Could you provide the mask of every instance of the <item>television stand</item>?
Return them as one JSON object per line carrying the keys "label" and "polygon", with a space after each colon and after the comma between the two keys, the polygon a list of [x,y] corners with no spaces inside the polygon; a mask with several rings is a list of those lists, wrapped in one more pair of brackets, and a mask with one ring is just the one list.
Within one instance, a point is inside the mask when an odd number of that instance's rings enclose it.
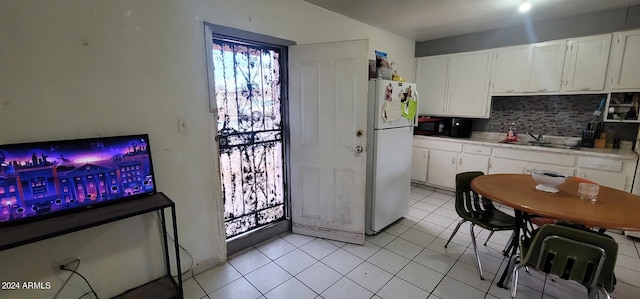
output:
{"label": "television stand", "polygon": [[[150,196],[99,207],[78,212],[44,219],[38,221],[0,228],[0,250],[4,250],[78,231],[108,223],[156,211],[160,212],[162,227],[166,275],[139,287],[130,290],[113,298],[183,298],[182,274],[180,267],[180,262],[175,203],[164,194],[160,192]],[[170,266],[165,213],[165,208],[170,208],[173,226],[176,267],[178,275],[177,281],[171,275],[171,264]]]}

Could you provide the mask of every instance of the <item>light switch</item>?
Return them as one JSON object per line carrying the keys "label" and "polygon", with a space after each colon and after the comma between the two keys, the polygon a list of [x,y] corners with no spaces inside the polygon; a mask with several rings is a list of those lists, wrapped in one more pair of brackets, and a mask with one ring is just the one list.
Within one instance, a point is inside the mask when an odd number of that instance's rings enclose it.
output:
{"label": "light switch", "polygon": [[179,133],[187,133],[190,131],[191,127],[191,123],[190,119],[182,117],[179,117],[178,119]]}

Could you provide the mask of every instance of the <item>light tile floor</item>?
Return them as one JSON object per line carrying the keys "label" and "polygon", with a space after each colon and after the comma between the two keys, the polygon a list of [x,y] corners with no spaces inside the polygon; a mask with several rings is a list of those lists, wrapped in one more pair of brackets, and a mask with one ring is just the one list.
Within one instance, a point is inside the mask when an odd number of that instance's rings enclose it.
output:
{"label": "light tile floor", "polygon": [[[227,263],[199,274],[185,282],[185,298],[346,298],[350,299],[369,298],[427,298],[432,299],[509,298],[509,291],[495,286],[507,262],[501,252],[509,238],[509,232],[496,232],[486,246],[482,246],[489,232],[480,229],[476,230],[485,280],[479,280],[468,224],[464,224],[446,249],[443,246],[459,220],[454,208],[454,196],[451,192],[412,186],[410,197],[411,208],[406,217],[374,236],[367,236],[363,246],[292,234],[285,234],[246,250],[230,258]],[[640,298],[640,258],[638,243],[620,234],[610,233],[620,245],[616,273],[618,281],[612,298]],[[582,286],[563,280],[554,281],[534,271],[528,273],[521,271],[517,298],[586,298],[586,291]],[[501,208],[511,214],[511,209]]]}

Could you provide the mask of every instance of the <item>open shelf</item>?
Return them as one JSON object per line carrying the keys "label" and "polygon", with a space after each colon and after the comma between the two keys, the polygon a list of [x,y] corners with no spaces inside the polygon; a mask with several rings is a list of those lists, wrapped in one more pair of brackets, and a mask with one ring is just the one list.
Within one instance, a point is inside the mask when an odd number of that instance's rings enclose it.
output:
{"label": "open shelf", "polygon": [[640,110],[639,112],[640,104],[640,91],[638,92],[617,92],[609,94],[608,104],[605,113],[605,121],[616,122],[640,122],[639,118]]}
{"label": "open shelf", "polygon": [[[166,276],[160,278],[115,297],[116,298],[182,298],[182,288],[177,230],[175,215],[175,203],[161,192],[153,195],[145,197],[72,213],[47,218],[32,222],[18,224],[4,227],[0,227],[0,251],[85,229],[120,220],[155,211],[159,211],[162,219],[164,237],[163,242],[165,257]],[[177,281],[171,276],[171,268],[169,262],[169,255],[166,233],[165,208],[170,208],[172,213],[174,241],[176,257],[176,267],[178,271],[178,277]]]}
{"label": "open shelf", "polygon": [[128,291],[120,295],[113,297],[113,299],[143,299],[150,298],[148,299],[165,298],[182,298],[179,294],[177,290],[177,286],[172,278],[168,276],[165,276],[141,286],[134,289]]}
{"label": "open shelf", "polygon": [[116,221],[146,213],[160,209],[171,207],[175,204],[162,193],[158,193],[151,196],[99,207],[68,214],[61,215],[32,222],[14,225],[0,228],[0,251],[53,237]]}

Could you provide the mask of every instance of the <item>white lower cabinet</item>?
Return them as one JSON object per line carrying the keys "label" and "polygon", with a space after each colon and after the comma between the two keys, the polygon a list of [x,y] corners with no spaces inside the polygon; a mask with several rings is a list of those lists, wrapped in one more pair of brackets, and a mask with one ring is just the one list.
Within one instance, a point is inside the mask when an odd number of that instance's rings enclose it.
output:
{"label": "white lower cabinet", "polygon": [[429,161],[427,171],[427,181],[429,184],[448,188],[455,188],[455,184],[456,164],[458,153],[431,149],[429,152]]}
{"label": "white lower cabinet", "polygon": [[438,141],[427,144],[428,148],[427,184],[450,189],[455,189],[455,177],[457,173],[472,171],[480,171],[487,173],[489,162],[489,156],[491,152],[491,148],[482,146],[468,145],[461,146],[459,143]]}
{"label": "white lower cabinet", "polygon": [[481,171],[486,174],[488,170],[489,162],[489,157],[482,156],[462,153],[458,155],[458,164],[456,169],[457,173],[472,171]]}
{"label": "white lower cabinet", "polygon": [[507,173],[516,174],[522,174],[526,173],[527,166],[528,162],[508,159],[502,158],[496,158],[492,157],[490,161],[488,174],[493,174]]}
{"label": "white lower cabinet", "polygon": [[580,157],[578,163],[578,167],[576,175],[579,177],[591,180],[601,185],[629,192],[631,192],[637,161],[635,160],[629,160],[613,159],[593,157]]}
{"label": "white lower cabinet", "polygon": [[458,153],[431,149],[429,152],[429,159],[427,171],[427,181],[429,184],[452,189],[455,189],[455,180],[456,174],[471,171],[482,171],[483,173],[487,173],[489,161],[489,157],[464,153]]}
{"label": "white lower cabinet", "polygon": [[621,190],[627,191],[628,179],[626,175],[618,173],[614,173],[606,171],[593,170],[589,169],[577,169],[577,176],[583,178],[596,182],[597,184]]}
{"label": "white lower cabinet", "polygon": [[576,158],[572,155],[546,152],[524,150],[509,148],[494,148],[489,171],[490,174],[503,173],[510,173],[529,174],[534,169],[539,169],[550,170],[563,173],[572,176],[574,175],[574,167]]}
{"label": "white lower cabinet", "polygon": [[534,163],[525,161],[500,158],[491,158],[489,173],[492,174],[506,173],[525,174],[530,174],[533,169],[539,169],[550,170],[558,172],[567,174],[572,176],[575,170],[571,167],[561,166],[549,164],[539,163]]}
{"label": "white lower cabinet", "polygon": [[427,180],[428,152],[429,152],[427,148],[419,147],[414,146],[412,152],[412,174],[411,179],[415,181],[422,182],[426,182]]}
{"label": "white lower cabinet", "polygon": [[[455,190],[455,177],[457,173],[472,171],[481,171],[488,174],[510,173],[523,174],[530,174],[532,169],[541,169],[554,171],[591,180],[601,185],[630,192],[632,187],[637,163],[637,159],[618,159],[579,155],[579,152],[572,154],[514,148],[508,148],[497,146],[451,142],[438,139],[414,138],[412,179],[433,186]],[[636,187],[633,193],[640,194],[640,187]]]}

